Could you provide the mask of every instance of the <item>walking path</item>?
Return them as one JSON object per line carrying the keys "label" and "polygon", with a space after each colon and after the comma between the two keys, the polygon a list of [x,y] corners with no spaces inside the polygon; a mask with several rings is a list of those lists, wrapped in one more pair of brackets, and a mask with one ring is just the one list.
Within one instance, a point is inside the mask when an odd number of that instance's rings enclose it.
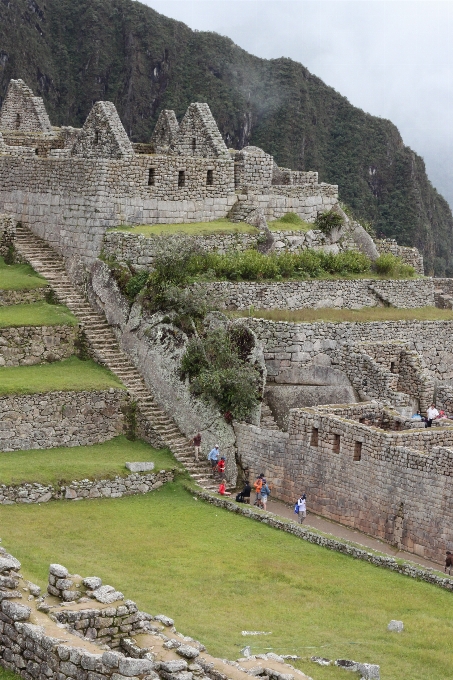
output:
{"label": "walking path", "polygon": [[[395,548],[388,543],[372,537],[357,530],[340,524],[309,512],[303,526],[310,527],[316,529],[330,535],[339,540],[346,540],[352,542],[394,558],[403,559],[427,568],[443,571],[443,566],[414,554]],[[266,509],[276,515],[297,521],[296,517],[293,507],[276,500],[268,500]]]}

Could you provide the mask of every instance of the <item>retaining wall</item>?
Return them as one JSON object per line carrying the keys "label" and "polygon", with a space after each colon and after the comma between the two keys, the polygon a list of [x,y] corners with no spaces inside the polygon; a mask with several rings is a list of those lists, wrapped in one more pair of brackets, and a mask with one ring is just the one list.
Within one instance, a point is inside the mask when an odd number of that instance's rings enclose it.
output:
{"label": "retaining wall", "polygon": [[19,304],[28,304],[45,300],[46,296],[50,290],[50,286],[48,286],[38,288],[29,290],[0,290],[0,306],[7,306]]}
{"label": "retaining wall", "polygon": [[51,484],[26,483],[18,485],[0,485],[0,504],[6,505],[17,504],[43,503],[53,500],[75,500],[104,497],[115,498],[130,495],[143,494],[161,487],[166,482],[173,481],[174,475],[173,471],[163,470],[157,473],[143,474],[134,473],[124,477],[117,476],[113,479],[96,480],[92,481],[88,480],[74,481],[64,486],[55,486]]}
{"label": "retaining wall", "polygon": [[268,375],[267,382],[273,382],[280,372],[291,367],[298,367],[307,363],[335,364],[337,351],[350,345],[355,346],[362,342],[397,340],[403,341],[409,349],[414,349],[422,355],[428,370],[433,377],[446,381],[453,380],[453,321],[395,321],[360,323],[353,322],[335,323],[323,322],[303,323],[276,322],[260,319],[248,318],[244,321],[257,335],[258,339],[262,342]]}
{"label": "retaining wall", "polygon": [[325,280],[295,281],[272,283],[239,282],[221,281],[204,284],[208,290],[223,300],[224,306],[228,309],[246,309],[252,306],[258,309],[280,309],[295,310],[305,308],[341,308],[356,309],[361,307],[390,305],[394,307],[407,308],[434,306],[434,287],[431,279],[386,280],[359,279],[357,280]]}
{"label": "retaining wall", "polygon": [[34,449],[43,449],[61,446],[78,446],[99,443],[110,439],[123,432],[124,417],[121,409],[128,403],[127,393],[123,390],[110,388],[109,390],[95,391],[66,392],[62,391],[23,395],[0,396],[0,451],[8,451]]}
{"label": "retaining wall", "polygon": [[0,366],[8,366],[31,365],[53,361],[60,361],[75,354],[75,344],[80,334],[80,330],[77,326],[61,325],[59,326],[40,326],[10,327],[0,329]]}

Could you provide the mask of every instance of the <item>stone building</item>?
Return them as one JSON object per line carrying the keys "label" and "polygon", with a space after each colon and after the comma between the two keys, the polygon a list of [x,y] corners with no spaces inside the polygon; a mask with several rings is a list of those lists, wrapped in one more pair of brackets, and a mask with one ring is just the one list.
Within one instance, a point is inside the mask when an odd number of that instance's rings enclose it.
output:
{"label": "stone building", "polygon": [[192,103],[179,124],[173,111],[162,111],[150,141],[139,144],[131,144],[112,102],[96,102],[81,129],[51,126],[43,102],[20,80],[11,80],[0,114],[0,212],[8,213],[47,240],[67,258],[76,256],[86,263],[95,259],[101,250],[103,236],[108,228],[128,224],[206,221],[231,215],[232,219],[242,219],[259,210],[268,219],[277,218],[292,210],[308,221],[314,221],[318,211],[328,210],[338,202],[338,186],[318,183],[317,172],[295,172],[277,167],[272,156],[253,146],[237,151],[227,149],[207,103]]}

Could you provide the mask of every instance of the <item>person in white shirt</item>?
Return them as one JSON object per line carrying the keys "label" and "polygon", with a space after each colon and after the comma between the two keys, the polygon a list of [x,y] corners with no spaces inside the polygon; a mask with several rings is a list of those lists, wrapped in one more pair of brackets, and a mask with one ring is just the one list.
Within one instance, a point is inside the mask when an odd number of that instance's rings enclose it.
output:
{"label": "person in white shirt", "polygon": [[306,495],[302,494],[300,498],[299,498],[297,502],[298,510],[298,515],[299,523],[303,523],[306,517]]}
{"label": "person in white shirt", "polygon": [[431,427],[432,425],[433,420],[437,418],[439,416],[439,412],[436,408],[434,403],[433,402],[429,408],[428,407],[427,414],[427,420],[426,427]]}

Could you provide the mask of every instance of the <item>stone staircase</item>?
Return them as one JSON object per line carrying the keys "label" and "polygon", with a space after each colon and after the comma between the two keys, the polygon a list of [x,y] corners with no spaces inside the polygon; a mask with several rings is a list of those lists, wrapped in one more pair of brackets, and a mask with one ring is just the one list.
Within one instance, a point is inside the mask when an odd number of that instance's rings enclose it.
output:
{"label": "stone staircase", "polygon": [[243,222],[248,222],[248,218],[257,210],[258,204],[253,198],[249,198],[248,194],[237,194],[237,202],[233,206],[230,211],[228,216],[231,221],[236,223]]}
{"label": "stone staircase", "polygon": [[260,427],[264,429],[271,430],[279,430],[279,428],[271,410],[267,403],[264,400],[261,404],[261,410]]}
{"label": "stone staircase", "polygon": [[164,443],[199,485],[209,491],[217,490],[217,484],[212,480],[210,466],[207,460],[195,461],[192,447],[186,437],[182,435],[175,423],[156,402],[152,394],[144,382],[142,376],[126,355],[120,349],[113,331],[102,314],[95,312],[83,296],[73,285],[66,272],[63,258],[59,255],[44,241],[19,224],[16,230],[15,246],[19,254],[40,274],[46,278],[61,303],[66,305],[80,321],[96,362],[105,366],[120,379],[136,402],[140,412]]}

